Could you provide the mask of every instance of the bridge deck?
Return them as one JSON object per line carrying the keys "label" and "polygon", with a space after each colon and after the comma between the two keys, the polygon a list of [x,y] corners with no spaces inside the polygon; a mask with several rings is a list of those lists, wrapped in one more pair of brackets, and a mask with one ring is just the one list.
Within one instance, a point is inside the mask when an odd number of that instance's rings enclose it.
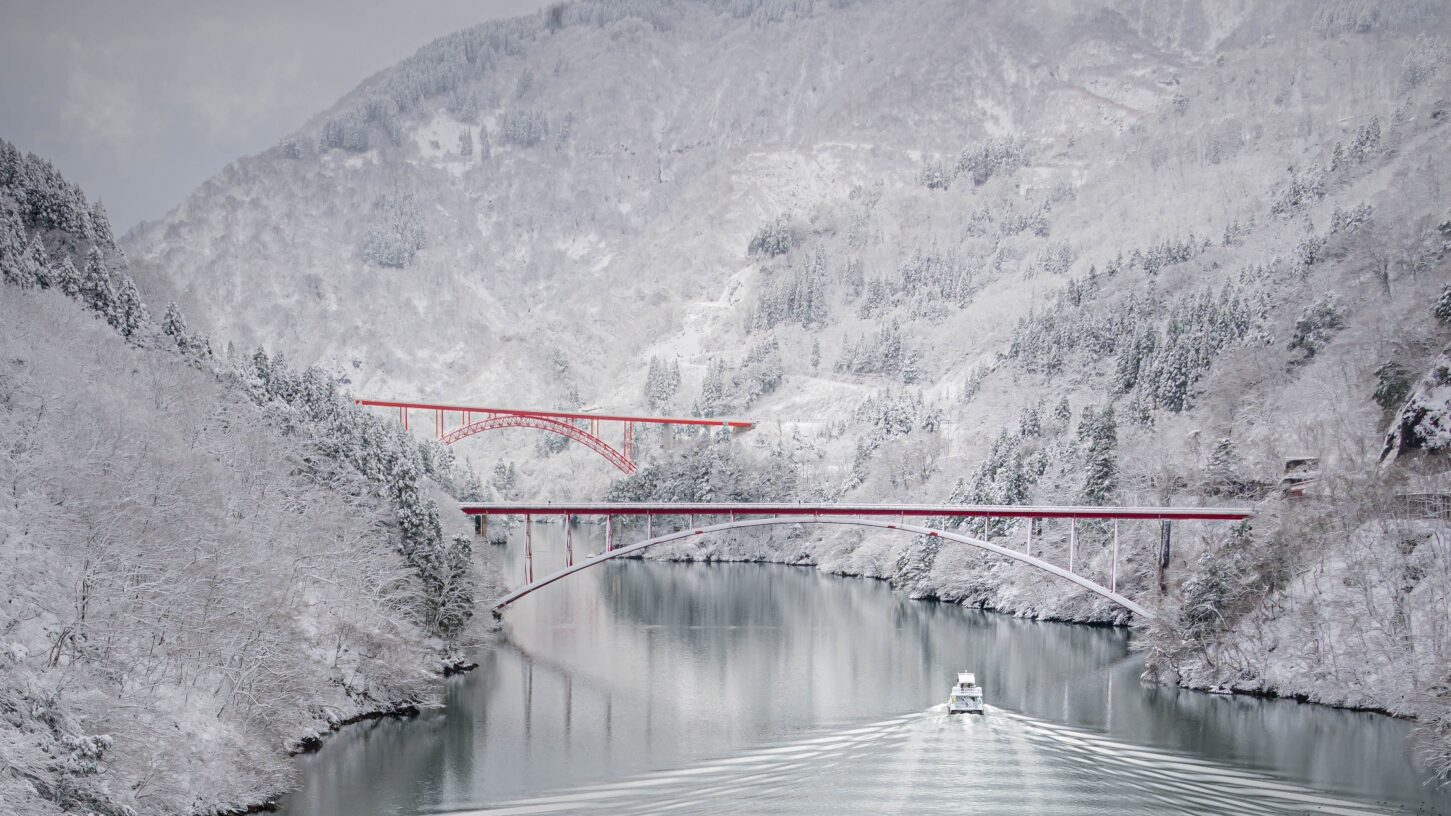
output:
{"label": "bridge deck", "polygon": [[355,399],[354,403],[360,406],[455,413],[490,415],[502,415],[559,419],[630,423],[724,427],[740,430],[752,428],[755,424],[753,420],[734,418],[671,417],[609,414],[581,411],[567,411],[489,407],[366,399]]}
{"label": "bridge deck", "polygon": [[1254,514],[1250,508],[1213,507],[1182,507],[1038,506],[883,504],[708,502],[697,503],[560,501],[556,502],[464,502],[459,505],[463,513],[471,515],[581,515],[604,516],[631,515],[777,516],[930,517],[1164,520],[1169,521],[1233,521],[1251,518]]}

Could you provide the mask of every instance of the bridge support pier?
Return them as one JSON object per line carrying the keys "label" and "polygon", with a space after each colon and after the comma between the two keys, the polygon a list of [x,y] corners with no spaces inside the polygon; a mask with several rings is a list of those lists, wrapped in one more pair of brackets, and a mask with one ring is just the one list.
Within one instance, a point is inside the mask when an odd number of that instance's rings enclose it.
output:
{"label": "bridge support pier", "polygon": [[1167,520],[1161,520],[1160,540],[1158,564],[1158,587],[1160,596],[1166,593],[1166,576],[1171,558],[1171,522]]}
{"label": "bridge support pier", "polygon": [[1069,553],[1069,563],[1068,568],[1070,572],[1073,572],[1075,563],[1077,533],[1077,520],[1073,518],[1070,522]]}
{"label": "bridge support pier", "polygon": [[526,514],[525,519],[525,570],[526,584],[533,584],[532,556],[532,516]]}
{"label": "bridge support pier", "polygon": [[1119,543],[1119,519],[1114,519],[1113,524],[1112,557],[1111,561],[1110,580],[1109,588],[1111,592],[1116,592],[1116,578]]}
{"label": "bridge support pier", "polygon": [[566,534],[566,556],[567,566],[573,566],[572,528],[572,516],[567,513],[564,517],[564,523]]}
{"label": "bridge support pier", "polygon": [[612,515],[605,515],[605,552],[612,552],[614,548],[613,544],[612,525]]}

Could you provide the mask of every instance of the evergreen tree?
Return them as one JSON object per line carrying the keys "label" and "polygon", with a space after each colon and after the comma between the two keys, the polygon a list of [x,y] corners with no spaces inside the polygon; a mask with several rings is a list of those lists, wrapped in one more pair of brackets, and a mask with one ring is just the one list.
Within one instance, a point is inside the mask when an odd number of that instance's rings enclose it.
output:
{"label": "evergreen tree", "polygon": [[652,356],[647,376],[645,388],[646,401],[652,410],[664,412],[671,403],[680,383],[678,361],[671,364],[666,364]]}
{"label": "evergreen tree", "polygon": [[1042,404],[1038,403],[1029,406],[1024,409],[1019,422],[1019,434],[1024,437],[1033,437],[1040,436],[1042,432]]}
{"label": "evergreen tree", "polygon": [[481,160],[487,160],[491,158],[491,143],[488,133],[487,126],[481,126],[479,131],[478,148],[479,156]]}
{"label": "evergreen tree", "polygon": [[1334,334],[1345,327],[1345,314],[1334,294],[1329,294],[1302,310],[1297,320],[1289,347],[1292,350],[1300,350],[1305,352],[1305,360],[1314,357],[1332,338]]}
{"label": "evergreen tree", "polygon": [[1443,325],[1451,325],[1451,284],[1447,284],[1443,288],[1437,300],[1433,306],[1432,312],[1434,317]]}
{"label": "evergreen tree", "polygon": [[701,395],[695,406],[694,412],[696,416],[714,416],[726,412],[725,399],[725,366],[723,360],[715,359],[708,364],[702,383]]}
{"label": "evergreen tree", "polygon": [[117,247],[107,211],[101,201],[97,200],[92,206],[90,212],[90,221],[94,238],[96,242],[115,252]]}
{"label": "evergreen tree", "polygon": [[460,156],[464,158],[471,158],[473,153],[473,142],[471,130],[465,129],[459,133],[458,144],[458,151]]}
{"label": "evergreen tree", "polygon": [[1067,397],[1062,397],[1055,408],[1054,413],[1055,424],[1061,428],[1065,428],[1070,424],[1072,417],[1072,408]]}
{"label": "evergreen tree", "polygon": [[23,281],[29,281],[41,288],[48,288],[54,284],[51,267],[51,259],[39,235],[33,235],[25,252],[21,259],[19,277]]}
{"label": "evergreen tree", "polygon": [[416,199],[412,194],[397,196],[380,196],[373,205],[377,221],[367,232],[359,251],[364,261],[375,266],[402,269],[411,265],[418,251],[422,250],[426,244],[426,234]]}
{"label": "evergreen tree", "polygon": [[93,246],[88,252],[79,283],[79,298],[86,307],[103,316],[111,314],[116,295],[112,275],[100,250]]}
{"label": "evergreen tree", "polygon": [[813,374],[816,374],[819,368],[821,356],[821,352],[819,338],[813,338],[813,342],[811,347],[809,361],[810,368]]}
{"label": "evergreen tree", "polygon": [[132,278],[128,275],[123,275],[109,309],[106,313],[107,321],[126,339],[136,339],[149,318],[147,311]]}
{"label": "evergreen tree", "polygon": [[759,227],[748,244],[748,255],[762,255],[770,257],[785,254],[795,247],[798,241],[787,217],[783,214]]}
{"label": "evergreen tree", "polygon": [[11,211],[0,214],[0,271],[5,281],[13,285],[28,286],[33,285],[29,275],[22,272],[22,265],[27,253],[27,238],[26,231],[17,214]]}
{"label": "evergreen tree", "polygon": [[1204,642],[1227,630],[1237,615],[1246,592],[1250,589],[1245,580],[1246,576],[1254,574],[1242,566],[1241,547],[1231,544],[1218,553],[1208,550],[1202,553],[1182,587],[1179,614],[1179,635],[1184,641],[1203,647]]}
{"label": "evergreen tree", "polygon": [[1231,437],[1221,437],[1216,442],[1205,469],[1206,487],[1211,495],[1238,495],[1243,481],[1239,474],[1238,455]]}
{"label": "evergreen tree", "polygon": [[937,556],[941,549],[943,540],[938,536],[918,536],[898,556],[890,582],[892,587],[905,590],[911,598],[921,597]]}
{"label": "evergreen tree", "polygon": [[0,189],[10,189],[18,186],[21,167],[23,159],[17,147],[6,140],[0,139]]}
{"label": "evergreen tree", "polygon": [[172,300],[168,305],[162,321],[162,330],[165,335],[170,337],[180,344],[183,338],[187,336],[187,329],[185,321],[176,303]]}
{"label": "evergreen tree", "polygon": [[468,536],[456,535],[445,540],[443,552],[429,559],[431,564],[436,565],[431,598],[432,602],[432,629],[445,637],[456,635],[471,618],[475,600],[475,585],[472,566],[472,545]]}
{"label": "evergreen tree", "polygon": [[257,377],[263,396],[271,393],[271,361],[265,350],[259,346],[253,353],[251,357],[252,367]]}
{"label": "evergreen tree", "polygon": [[72,298],[79,298],[83,287],[81,272],[77,271],[68,256],[62,256],[60,261],[51,271],[49,277],[53,285]]}
{"label": "evergreen tree", "polygon": [[1083,504],[1103,505],[1116,495],[1118,490],[1117,429],[1113,407],[1109,405],[1102,412],[1090,413],[1086,408],[1079,435],[1086,443],[1084,458],[1084,482],[1079,495]]}
{"label": "evergreen tree", "polygon": [[1386,411],[1394,411],[1402,406],[1411,392],[1412,384],[1411,374],[1405,367],[1394,361],[1388,361],[1377,368],[1375,372],[1377,383],[1373,396],[1374,401]]}

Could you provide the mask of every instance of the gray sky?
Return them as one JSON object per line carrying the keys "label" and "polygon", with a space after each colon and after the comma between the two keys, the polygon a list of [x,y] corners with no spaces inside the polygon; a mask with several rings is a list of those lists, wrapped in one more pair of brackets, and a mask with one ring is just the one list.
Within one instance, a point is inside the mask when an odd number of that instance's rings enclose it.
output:
{"label": "gray sky", "polygon": [[345,0],[146,0],[0,0],[0,137],[52,160],[61,172],[107,206],[119,234],[143,219],[155,219],[180,203],[191,190],[235,158],[267,148],[375,72],[399,61],[433,38],[488,19],[535,12],[549,0],[408,0],[404,2],[349,2]]}

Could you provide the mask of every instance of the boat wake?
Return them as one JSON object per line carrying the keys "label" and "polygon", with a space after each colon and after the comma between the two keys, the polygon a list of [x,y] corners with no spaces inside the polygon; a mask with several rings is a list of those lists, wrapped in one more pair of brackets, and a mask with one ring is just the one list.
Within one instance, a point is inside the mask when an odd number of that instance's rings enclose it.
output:
{"label": "boat wake", "polygon": [[822,732],[721,757],[550,794],[519,799],[480,809],[447,811],[456,814],[526,814],[598,811],[633,814],[700,813],[850,813],[1111,814],[1222,813],[1255,814],[1317,813],[1346,815],[1404,813],[1392,804],[1358,801],[1244,769],[1124,742],[1091,731],[1067,727],[988,706],[986,717],[953,716],[941,704],[923,712]]}

